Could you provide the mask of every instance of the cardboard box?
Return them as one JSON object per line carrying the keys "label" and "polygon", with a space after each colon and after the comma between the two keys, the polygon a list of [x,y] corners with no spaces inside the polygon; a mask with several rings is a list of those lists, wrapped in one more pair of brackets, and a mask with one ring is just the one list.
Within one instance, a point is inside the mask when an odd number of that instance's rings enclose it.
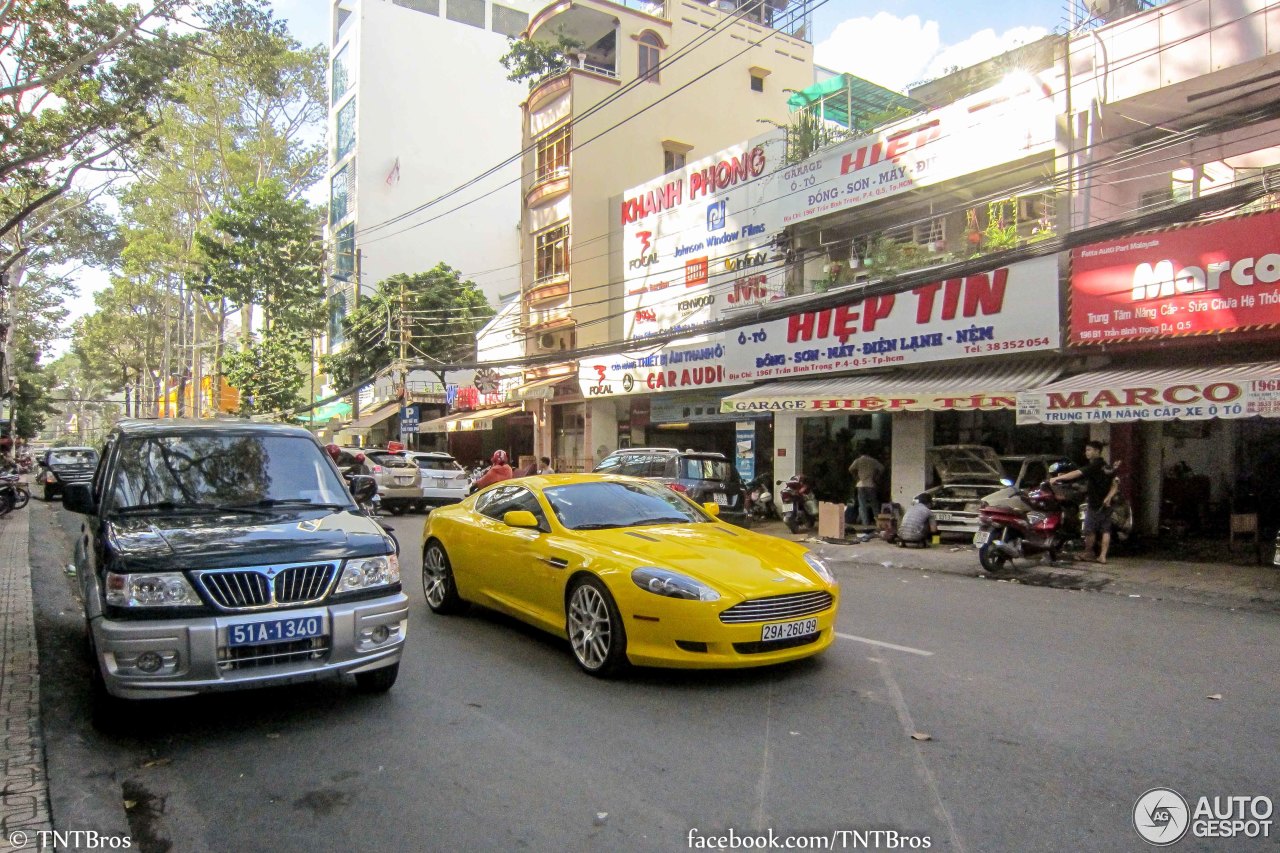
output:
{"label": "cardboard box", "polygon": [[819,507],[818,536],[822,538],[843,539],[845,535],[845,507],[844,503],[820,502]]}

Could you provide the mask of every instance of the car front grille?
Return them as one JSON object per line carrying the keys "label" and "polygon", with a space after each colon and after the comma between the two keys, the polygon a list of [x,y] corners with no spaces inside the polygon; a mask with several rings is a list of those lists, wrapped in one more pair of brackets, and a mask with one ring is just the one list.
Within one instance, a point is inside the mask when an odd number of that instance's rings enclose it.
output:
{"label": "car front grille", "polygon": [[810,592],[790,594],[750,600],[740,603],[720,613],[720,621],[729,624],[767,622],[801,617],[821,612],[829,608],[832,602],[832,595],[825,591]]}
{"label": "car front grille", "polygon": [[234,610],[310,603],[323,599],[332,584],[336,573],[336,565],[329,563],[279,567],[265,567],[195,572],[196,578],[210,600],[221,609]]}
{"label": "car front grille", "polygon": [[816,642],[821,637],[819,633],[795,637],[784,640],[763,642],[761,641],[734,643],[734,650],[740,654],[761,654],[803,646]]}
{"label": "car front grille", "polygon": [[222,671],[235,671],[302,662],[321,661],[328,657],[330,649],[329,637],[322,636],[313,638],[270,644],[230,647],[222,647],[218,649],[218,668]]}

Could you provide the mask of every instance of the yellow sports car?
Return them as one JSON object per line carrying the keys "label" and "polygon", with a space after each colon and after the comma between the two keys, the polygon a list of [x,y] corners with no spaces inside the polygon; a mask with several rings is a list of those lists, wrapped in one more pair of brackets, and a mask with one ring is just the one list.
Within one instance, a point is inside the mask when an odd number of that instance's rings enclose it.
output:
{"label": "yellow sports car", "polygon": [[635,478],[599,475],[551,475],[520,478],[495,484],[457,504],[432,511],[424,528],[423,581],[426,602],[436,614],[457,613],[470,602],[498,610],[569,640],[578,665],[590,675],[609,676],[630,664],[690,668],[762,666],[801,658],[823,651],[833,640],[838,602],[838,582],[819,558],[799,544],[737,528],[716,519],[716,504],[698,505],[666,486]]}

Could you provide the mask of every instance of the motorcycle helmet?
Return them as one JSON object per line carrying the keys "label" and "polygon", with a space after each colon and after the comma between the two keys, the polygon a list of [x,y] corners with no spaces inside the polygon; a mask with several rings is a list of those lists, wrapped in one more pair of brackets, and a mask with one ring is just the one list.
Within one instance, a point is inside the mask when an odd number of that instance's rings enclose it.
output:
{"label": "motorcycle helmet", "polygon": [[341,452],[339,446],[333,443],[326,445],[325,450],[328,455],[332,458],[335,463],[338,462]]}
{"label": "motorcycle helmet", "polygon": [[1055,476],[1075,470],[1075,466],[1071,463],[1067,461],[1060,461],[1052,464],[1048,469],[1049,476]]}
{"label": "motorcycle helmet", "polygon": [[491,458],[491,465],[505,465],[508,461],[508,456],[505,450],[498,449],[494,451]]}

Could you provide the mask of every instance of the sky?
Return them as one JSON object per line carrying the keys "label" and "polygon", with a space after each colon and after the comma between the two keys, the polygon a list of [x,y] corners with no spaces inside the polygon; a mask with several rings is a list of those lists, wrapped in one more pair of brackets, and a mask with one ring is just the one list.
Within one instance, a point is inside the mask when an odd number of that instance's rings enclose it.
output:
{"label": "sky", "polygon": [[[814,13],[815,62],[836,71],[849,72],[889,88],[901,90],[912,83],[941,75],[949,66],[965,67],[1067,26],[1070,0],[841,0],[812,0],[818,7]],[[329,0],[271,0],[276,16],[287,21],[293,35],[305,46],[327,41]],[[93,310],[93,292],[106,286],[107,275],[88,270],[80,279],[80,297],[68,303],[73,319]],[[65,351],[70,341],[63,341],[57,351]]]}

